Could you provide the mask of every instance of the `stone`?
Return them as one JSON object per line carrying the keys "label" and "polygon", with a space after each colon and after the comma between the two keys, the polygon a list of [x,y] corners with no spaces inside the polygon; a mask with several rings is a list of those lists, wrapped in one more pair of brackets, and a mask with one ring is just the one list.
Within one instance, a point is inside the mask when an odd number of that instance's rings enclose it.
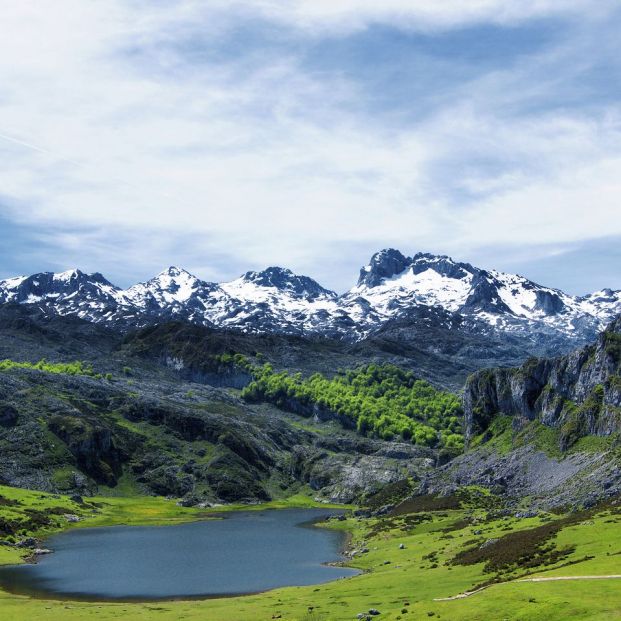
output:
{"label": "stone", "polygon": [[493,539],[489,539],[482,544],[481,543],[480,549],[484,549],[495,543],[500,540],[497,538],[491,538]]}

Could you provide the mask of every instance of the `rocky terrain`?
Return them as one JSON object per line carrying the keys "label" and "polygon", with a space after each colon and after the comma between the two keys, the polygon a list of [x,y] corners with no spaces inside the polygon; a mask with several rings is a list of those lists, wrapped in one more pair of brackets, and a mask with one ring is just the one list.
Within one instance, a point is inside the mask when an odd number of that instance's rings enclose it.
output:
{"label": "rocky terrain", "polygon": [[544,425],[558,429],[560,434],[561,449],[566,449],[584,435],[608,436],[621,432],[621,318],[619,318],[600,334],[595,343],[563,356],[551,359],[532,358],[516,369],[495,369],[478,372],[469,378],[464,389],[465,431],[467,439],[486,430],[494,415],[501,413],[512,417],[514,426],[518,427],[527,421],[538,420]]}
{"label": "rocky terrain", "polygon": [[[357,342],[277,333],[259,334],[202,326],[182,321],[155,323],[134,331],[48,311],[35,304],[10,303],[0,306],[0,358],[26,363],[0,369],[0,483],[49,491],[88,494],[103,490],[121,494],[147,493],[181,497],[186,503],[249,502],[281,497],[307,486],[320,498],[342,501],[361,500],[389,485],[409,479],[417,493],[450,494],[467,485],[485,486],[514,506],[579,506],[621,492],[621,470],[619,465],[621,324],[619,318],[591,344],[556,358],[532,358],[515,368],[492,368],[473,373],[463,388],[464,432],[469,445],[467,452],[446,463],[454,455],[400,441],[369,438],[337,424],[338,415],[306,418],[264,402],[243,401],[240,392],[253,378],[247,367],[230,361],[232,355],[308,377],[314,373],[335,374],[338,368],[355,368],[370,362],[401,365],[454,390],[472,367],[459,366],[445,354],[452,349],[481,353],[484,347],[478,335],[452,341],[455,331],[444,332],[443,353],[430,354],[398,336],[413,324],[395,319],[366,339]],[[433,339],[434,316],[441,311],[428,308],[417,316],[416,341],[429,337],[429,347],[438,346],[439,337]],[[54,372],[55,362],[85,361],[76,373]],[[34,365],[43,358],[51,362],[47,372]]]}
{"label": "rocky terrain", "polygon": [[482,485],[520,505],[526,498],[531,506],[549,507],[591,505],[602,499],[619,495],[621,489],[621,318],[617,318],[592,344],[560,357],[548,359],[531,358],[519,368],[482,370],[469,377],[464,390],[465,435],[471,449],[434,474],[421,487],[427,491],[447,493],[464,485]]}
{"label": "rocky terrain", "polygon": [[[378,490],[382,485],[410,476],[417,477],[435,464],[435,452],[408,444],[363,438],[332,423],[307,420],[262,404],[251,406],[239,398],[236,390],[251,379],[228,365],[218,367],[211,356],[234,346],[248,350],[258,344],[241,335],[229,335],[175,323],[126,336],[72,317],[51,317],[12,305],[0,310],[0,359],[40,360],[86,359],[93,363],[92,375],[45,372],[35,368],[14,368],[0,371],[0,483],[55,492],[89,494],[106,489],[126,494],[143,493],[181,497],[186,503],[255,502],[289,494],[308,485],[318,497],[347,502]],[[276,339],[266,347],[276,362],[295,359],[295,349]],[[199,349],[183,329],[204,331]],[[306,355],[306,364],[313,365],[313,357]]]}

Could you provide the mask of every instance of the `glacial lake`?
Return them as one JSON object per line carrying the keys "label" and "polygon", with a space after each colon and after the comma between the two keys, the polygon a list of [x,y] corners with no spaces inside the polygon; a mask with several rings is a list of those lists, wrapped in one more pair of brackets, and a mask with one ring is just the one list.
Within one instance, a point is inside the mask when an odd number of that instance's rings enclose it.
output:
{"label": "glacial lake", "polygon": [[34,595],[99,600],[148,600],[236,595],[261,591],[284,586],[319,584],[360,573],[354,569],[325,565],[340,560],[344,537],[343,533],[311,525],[334,512],[321,509],[287,509],[277,510],[235,512],[223,514],[223,518],[170,526],[118,526],[106,528],[77,529],[49,538],[44,545],[53,550],[52,554],[39,556],[36,564],[19,565],[0,567],[0,586],[11,592]]}

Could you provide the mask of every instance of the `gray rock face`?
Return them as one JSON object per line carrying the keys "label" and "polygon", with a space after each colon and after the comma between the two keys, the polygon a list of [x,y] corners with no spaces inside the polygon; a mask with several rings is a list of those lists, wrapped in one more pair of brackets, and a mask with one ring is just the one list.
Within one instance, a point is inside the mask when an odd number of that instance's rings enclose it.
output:
{"label": "gray rock face", "polygon": [[555,430],[559,443],[552,455],[537,450],[527,439],[502,455],[485,442],[432,473],[422,484],[423,492],[449,494],[464,485],[481,485],[516,503],[527,496],[535,508],[590,506],[599,500],[621,494],[621,468],[613,449],[579,452],[577,447],[568,453],[567,449],[583,436],[607,436],[621,432],[621,318],[617,318],[598,338],[594,344],[553,359],[530,359],[519,368],[491,369],[477,372],[468,379],[464,393],[465,428],[468,441],[486,431],[494,417],[499,414],[510,416],[513,431],[533,431],[530,421],[536,421]]}
{"label": "gray rock face", "polygon": [[621,469],[614,455],[607,453],[575,453],[557,460],[530,446],[524,446],[502,456],[485,446],[460,456],[442,468],[431,472],[421,485],[421,492],[448,495],[465,485],[474,485],[486,487],[502,497],[509,505],[522,503],[524,498],[528,498],[531,508],[549,509],[559,507],[569,507],[590,506],[607,497],[614,497],[621,493]]}
{"label": "gray rock face", "polygon": [[357,285],[360,286],[365,285],[369,287],[374,287],[380,284],[385,279],[401,273],[409,266],[411,260],[404,256],[400,251],[393,249],[386,249],[374,254],[371,259],[369,265],[361,269]]}
{"label": "gray rock face", "polygon": [[499,294],[500,284],[488,273],[483,271],[474,274],[472,280],[471,289],[465,302],[463,308],[464,311],[473,312],[480,311],[493,314],[504,314],[513,315],[512,311],[502,299]]}
{"label": "gray rock face", "polygon": [[468,439],[485,430],[494,416],[500,413],[514,417],[518,425],[520,420],[540,420],[544,425],[559,428],[562,433],[563,442],[567,445],[584,435],[597,435],[604,436],[621,431],[621,318],[617,318],[598,338],[595,344],[577,350],[567,355],[552,359],[531,359],[517,369],[494,369],[477,372],[468,379],[464,392],[465,427]]}

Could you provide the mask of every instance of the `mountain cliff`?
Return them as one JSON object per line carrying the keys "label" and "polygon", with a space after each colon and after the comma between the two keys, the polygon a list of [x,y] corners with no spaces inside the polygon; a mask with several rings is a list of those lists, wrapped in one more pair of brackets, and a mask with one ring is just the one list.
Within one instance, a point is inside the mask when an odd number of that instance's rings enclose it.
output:
{"label": "mountain cliff", "polygon": [[546,426],[557,428],[560,432],[560,447],[563,451],[585,435],[608,436],[621,431],[621,316],[599,335],[597,342],[566,355],[551,359],[530,359],[517,369],[496,369],[479,371],[468,379],[464,393],[465,422],[466,434],[468,439],[486,430],[495,414],[503,414],[514,417],[514,427],[536,419]]}

